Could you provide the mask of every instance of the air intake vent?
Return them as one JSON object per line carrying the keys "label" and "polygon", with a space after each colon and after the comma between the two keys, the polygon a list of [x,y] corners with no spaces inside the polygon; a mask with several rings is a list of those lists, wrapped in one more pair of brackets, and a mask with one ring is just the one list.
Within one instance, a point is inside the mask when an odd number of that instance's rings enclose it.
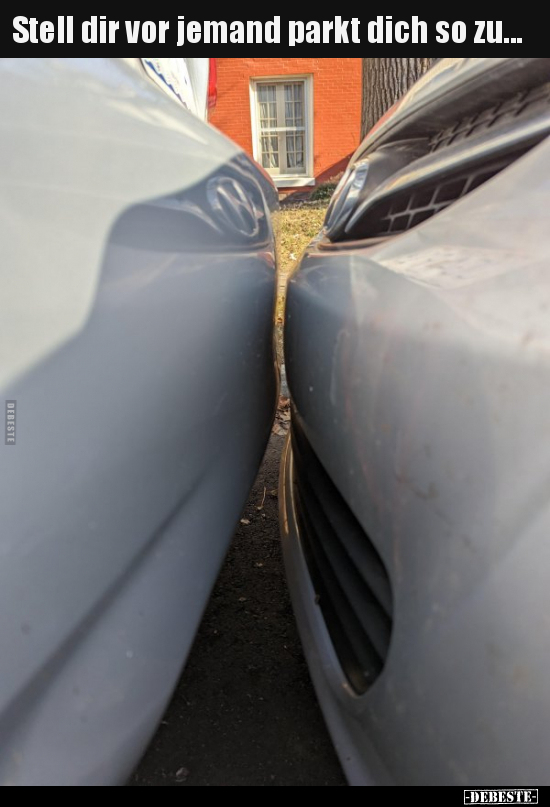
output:
{"label": "air intake vent", "polygon": [[518,154],[491,163],[480,165],[450,176],[424,184],[415,189],[410,187],[372,206],[363,216],[355,229],[354,237],[378,238],[403,233],[415,227],[460,199],[492,178],[511,163]]}
{"label": "air intake vent", "polygon": [[[509,166],[550,135],[550,60],[529,60],[513,71],[513,59],[492,70],[487,70],[479,93],[468,90],[469,85],[455,91],[454,103],[446,96],[434,96],[426,105],[400,120],[398,111],[392,128],[387,128],[385,136],[368,138],[346,175],[346,181],[335,196],[325,223],[325,235],[330,243],[385,238],[407,232],[456,202]],[[363,172],[359,178],[358,167]]]}
{"label": "air intake vent", "polygon": [[432,153],[451,145],[459,143],[474,135],[482,135],[491,129],[512,123],[516,118],[537,115],[546,111],[550,108],[550,82],[526,91],[518,93],[511,98],[496,104],[476,114],[463,119],[432,137],[430,144]]}
{"label": "air intake vent", "polygon": [[294,467],[295,499],[305,555],[323,616],[340,662],[354,690],[359,694],[365,693],[381,672],[388,653],[392,627],[392,595],[389,577],[379,554],[325,471],[298,425],[294,421],[292,439]]}

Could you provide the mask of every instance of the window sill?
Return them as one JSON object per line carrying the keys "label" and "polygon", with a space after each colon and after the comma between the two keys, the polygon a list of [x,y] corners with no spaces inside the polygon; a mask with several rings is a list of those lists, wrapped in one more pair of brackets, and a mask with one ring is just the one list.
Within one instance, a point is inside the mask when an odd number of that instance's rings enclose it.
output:
{"label": "window sill", "polygon": [[278,188],[309,187],[315,186],[315,178],[301,175],[299,176],[276,176],[272,177],[275,185]]}

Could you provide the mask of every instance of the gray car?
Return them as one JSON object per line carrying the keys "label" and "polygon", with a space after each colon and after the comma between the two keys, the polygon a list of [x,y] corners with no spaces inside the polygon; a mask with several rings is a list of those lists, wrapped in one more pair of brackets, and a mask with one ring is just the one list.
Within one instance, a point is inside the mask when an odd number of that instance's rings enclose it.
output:
{"label": "gray car", "polygon": [[343,765],[352,785],[530,785],[550,782],[550,538],[550,225],[550,62],[532,59],[441,60],[358,149],[330,207],[323,231],[307,251],[290,283],[286,321],[286,366],[293,407],[292,437],[285,452],[281,485],[281,522],[287,568],[297,619],[319,699]]}
{"label": "gray car", "polygon": [[146,747],[176,683],[266,445],[274,412],[277,382],[272,341],[275,265],[270,211],[278,205],[272,182],[238,147],[185,109],[176,96],[152,81],[139,60],[14,59],[0,62],[0,242],[2,246],[0,312],[0,380],[7,433],[0,450],[0,782],[5,785],[109,785],[124,781]]}

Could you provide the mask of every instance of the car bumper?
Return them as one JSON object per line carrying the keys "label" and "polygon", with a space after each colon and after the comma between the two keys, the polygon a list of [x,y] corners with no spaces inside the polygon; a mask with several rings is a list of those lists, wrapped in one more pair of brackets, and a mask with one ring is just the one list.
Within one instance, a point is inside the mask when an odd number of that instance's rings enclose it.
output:
{"label": "car bumper", "polygon": [[350,784],[354,786],[388,785],[393,783],[374,747],[365,740],[364,730],[361,726],[361,716],[364,711],[364,699],[354,693],[338,660],[321,611],[317,603],[318,599],[311,578],[305,556],[295,504],[294,493],[293,453],[290,436],[286,442],[282,457],[279,494],[281,535],[287,578],[295,614],[310,672],[319,701],[341,763]]}

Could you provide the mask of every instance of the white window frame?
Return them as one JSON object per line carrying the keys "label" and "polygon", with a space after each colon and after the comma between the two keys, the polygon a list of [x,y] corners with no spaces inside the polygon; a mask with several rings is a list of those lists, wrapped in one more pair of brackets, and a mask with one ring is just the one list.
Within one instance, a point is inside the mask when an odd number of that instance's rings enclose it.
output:
{"label": "white window frame", "polygon": [[258,118],[258,106],[257,89],[260,84],[279,84],[303,82],[304,86],[304,113],[305,135],[304,139],[305,151],[305,173],[287,174],[273,174],[267,169],[277,187],[310,187],[316,185],[313,170],[313,148],[314,144],[313,133],[313,76],[306,74],[300,75],[285,75],[253,77],[250,81],[250,102],[254,158],[261,164],[260,141],[260,130]]}

